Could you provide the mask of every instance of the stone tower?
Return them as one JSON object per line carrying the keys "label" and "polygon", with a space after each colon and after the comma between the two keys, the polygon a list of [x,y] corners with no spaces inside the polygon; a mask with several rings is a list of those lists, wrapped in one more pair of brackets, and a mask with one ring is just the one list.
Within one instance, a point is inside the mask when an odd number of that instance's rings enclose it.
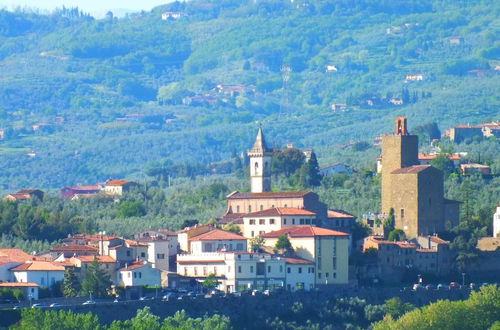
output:
{"label": "stone tower", "polygon": [[418,155],[418,136],[409,134],[407,126],[407,119],[403,117],[396,118],[395,135],[387,135],[382,137],[382,212],[388,213],[391,207],[393,187],[391,173],[397,169],[404,168],[419,164]]}
{"label": "stone tower", "polygon": [[256,193],[267,192],[271,191],[271,173],[270,168],[272,152],[266,145],[263,133],[261,128],[259,128],[254,145],[248,152],[248,156],[250,161],[251,192]]}

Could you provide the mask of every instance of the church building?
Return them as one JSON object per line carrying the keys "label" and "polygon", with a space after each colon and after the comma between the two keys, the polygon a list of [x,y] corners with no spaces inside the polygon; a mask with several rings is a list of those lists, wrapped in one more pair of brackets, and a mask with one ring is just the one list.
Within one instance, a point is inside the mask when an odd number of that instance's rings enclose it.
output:
{"label": "church building", "polygon": [[408,238],[415,238],[419,236],[430,235],[451,229],[459,223],[459,202],[444,199],[444,181],[442,171],[430,165],[420,165],[418,157],[418,136],[410,134],[407,128],[407,121],[405,117],[397,117],[394,135],[387,135],[382,137],[382,157],[383,161],[382,174],[382,212],[388,214],[393,208],[395,216],[395,228],[403,230]]}

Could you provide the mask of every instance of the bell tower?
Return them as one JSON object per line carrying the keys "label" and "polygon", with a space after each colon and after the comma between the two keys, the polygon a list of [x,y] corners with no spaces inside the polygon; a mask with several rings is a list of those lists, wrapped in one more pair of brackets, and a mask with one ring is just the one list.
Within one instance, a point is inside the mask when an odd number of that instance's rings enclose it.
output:
{"label": "bell tower", "polygon": [[270,168],[272,151],[267,147],[261,127],[260,126],[253,147],[248,152],[248,156],[250,161],[251,192],[254,193],[267,192],[271,191],[271,174]]}

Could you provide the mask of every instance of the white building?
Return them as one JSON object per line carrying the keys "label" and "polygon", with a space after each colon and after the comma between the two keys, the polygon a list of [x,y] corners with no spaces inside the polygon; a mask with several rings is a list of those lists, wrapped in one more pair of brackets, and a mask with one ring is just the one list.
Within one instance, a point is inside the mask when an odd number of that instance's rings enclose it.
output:
{"label": "white building", "polygon": [[500,205],[498,205],[496,209],[496,212],[493,217],[493,237],[500,237]]}
{"label": "white building", "polygon": [[286,281],[286,289],[289,291],[293,291],[302,290],[309,291],[315,287],[315,263],[304,259],[296,258],[289,258],[285,258],[286,264],[286,275],[285,273]]}
{"label": "white building", "polygon": [[56,263],[47,261],[28,261],[25,263],[10,269],[14,277],[16,282],[35,283],[42,287],[50,287],[60,281],[64,280],[64,275],[65,267]]}
{"label": "white building", "polygon": [[191,238],[190,241],[190,249],[191,253],[202,253],[222,251],[234,251],[247,252],[247,242],[246,238],[240,235],[231,232],[218,229],[213,229],[213,230]]}
{"label": "white building", "polygon": [[139,260],[139,261],[119,269],[118,284],[122,286],[128,287],[133,286],[141,286],[145,285],[150,286],[161,286],[161,274],[160,270],[152,267],[152,264],[145,261]]}
{"label": "white building", "polygon": [[24,295],[25,299],[30,300],[38,300],[39,296],[39,285],[35,283],[26,283],[8,282],[6,283],[0,283],[0,289],[13,289],[22,290]]}
{"label": "white building", "polygon": [[281,229],[285,227],[290,227],[298,225],[316,225],[316,213],[304,209],[294,208],[277,207],[246,214],[243,218],[243,236],[250,238]]}

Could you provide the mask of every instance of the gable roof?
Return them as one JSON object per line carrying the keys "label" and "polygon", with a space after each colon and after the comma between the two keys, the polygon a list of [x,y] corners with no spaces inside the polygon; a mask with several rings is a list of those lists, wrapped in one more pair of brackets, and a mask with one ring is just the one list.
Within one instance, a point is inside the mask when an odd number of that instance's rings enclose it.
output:
{"label": "gable roof", "polygon": [[93,262],[95,258],[100,263],[116,263],[116,260],[110,256],[105,255],[103,256],[78,256],[70,258],[72,259],[77,259],[81,261],[82,262]]}
{"label": "gable roof", "polygon": [[351,219],[355,219],[357,218],[353,215],[345,211],[336,209],[329,209],[327,212],[327,217],[330,218],[342,218]]}
{"label": "gable roof", "polygon": [[133,263],[129,265],[125,265],[127,266],[120,269],[118,270],[120,271],[129,271],[145,267],[147,266],[147,263],[141,260],[138,261]]}
{"label": "gable roof", "polygon": [[302,264],[306,265],[310,264],[314,264],[314,262],[300,258],[290,258],[286,257],[288,258],[284,258],[287,264]]}
{"label": "gable roof", "polygon": [[89,245],[77,244],[70,244],[66,245],[63,245],[57,246],[51,249],[50,251],[58,252],[69,251],[94,252],[98,252],[98,248]]}
{"label": "gable roof", "polygon": [[210,231],[191,238],[190,241],[195,241],[216,240],[246,240],[246,238],[240,235],[236,234],[232,232],[219,229],[215,229]]}
{"label": "gable roof", "polygon": [[34,257],[32,255],[28,254],[20,249],[14,248],[4,248],[0,249],[0,261],[7,262],[24,262],[28,260],[30,260]]}
{"label": "gable roof", "polygon": [[294,208],[274,207],[276,208],[265,209],[267,210],[258,211],[246,214],[244,217],[268,216],[272,216],[293,215],[314,216],[317,214],[315,213],[304,209]]}
{"label": "gable roof", "polygon": [[286,235],[293,238],[296,237],[306,237],[329,236],[349,236],[349,234],[342,232],[328,229],[309,225],[302,225],[298,226],[290,227],[283,228],[279,230],[260,235],[265,238],[276,238],[280,236]]}
{"label": "gable roof", "polygon": [[29,261],[25,263],[10,269],[12,271],[64,271],[65,267],[49,261]]}
{"label": "gable roof", "polygon": [[245,192],[240,192],[236,191],[227,196],[227,200],[236,199],[251,199],[274,198],[302,198],[307,195],[314,192],[308,191],[294,191],[272,192],[263,192],[259,193]]}
{"label": "gable roof", "polygon": [[133,183],[128,181],[120,179],[114,179],[106,182],[106,185],[109,186],[121,186],[126,185],[131,183]]}
{"label": "gable roof", "polygon": [[416,174],[433,167],[430,165],[414,165],[409,167],[401,168],[397,169],[391,172],[391,174]]}

